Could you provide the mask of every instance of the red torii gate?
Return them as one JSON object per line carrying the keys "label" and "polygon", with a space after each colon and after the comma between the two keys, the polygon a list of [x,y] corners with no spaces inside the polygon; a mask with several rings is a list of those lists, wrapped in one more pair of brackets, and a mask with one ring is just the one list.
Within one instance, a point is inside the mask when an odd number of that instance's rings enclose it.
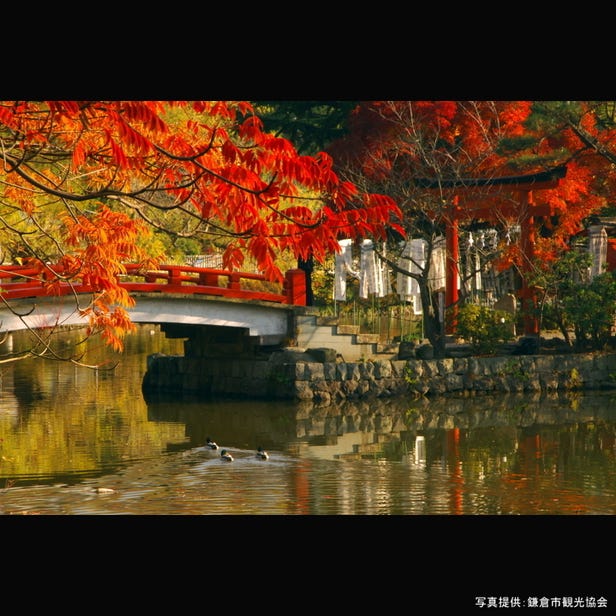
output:
{"label": "red torii gate", "polygon": [[[522,301],[522,306],[534,306],[535,298],[533,289],[528,286],[524,272],[529,270],[534,259],[535,217],[553,215],[551,207],[536,205],[533,200],[533,191],[556,188],[565,176],[567,169],[565,165],[547,171],[517,176],[447,180],[416,180],[416,185],[427,188],[453,189],[454,194],[446,222],[446,247],[447,251],[445,305],[453,308],[454,316],[448,323],[447,334],[455,333],[457,305],[459,297],[457,283],[459,272],[459,221],[473,219],[495,221],[499,218],[516,217],[521,226],[521,245],[524,258],[522,269],[522,287],[518,294]],[[495,191],[519,194],[515,203],[500,203],[492,208],[466,201],[463,208],[460,202],[460,192],[470,188],[480,188],[492,196]],[[528,313],[525,317],[525,335],[537,335],[539,331],[537,318]]]}

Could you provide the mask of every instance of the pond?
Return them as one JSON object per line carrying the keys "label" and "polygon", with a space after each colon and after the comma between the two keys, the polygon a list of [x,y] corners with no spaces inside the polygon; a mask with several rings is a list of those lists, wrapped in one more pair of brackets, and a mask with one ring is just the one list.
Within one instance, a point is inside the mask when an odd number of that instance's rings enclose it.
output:
{"label": "pond", "polygon": [[[182,353],[182,341],[166,339],[155,327],[143,326],[127,340],[125,353],[116,357],[95,342],[87,343],[83,360],[93,363],[110,360],[116,367],[95,370],[67,363],[34,358],[2,365],[0,369],[0,513],[6,515],[397,515],[613,515],[616,511],[616,413],[613,394],[600,392],[564,396],[506,395],[440,399],[383,399],[324,406],[294,401],[169,399],[145,400],[140,389],[148,354],[156,352]],[[268,461],[255,457],[258,446],[270,452]],[[226,464],[219,454],[225,447],[235,460]],[[205,447],[208,436],[220,445],[216,452]]]}

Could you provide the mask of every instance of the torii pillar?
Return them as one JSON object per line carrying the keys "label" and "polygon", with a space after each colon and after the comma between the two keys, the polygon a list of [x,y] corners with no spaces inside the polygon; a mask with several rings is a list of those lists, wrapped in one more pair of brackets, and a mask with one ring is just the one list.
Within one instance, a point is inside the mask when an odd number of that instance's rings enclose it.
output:
{"label": "torii pillar", "polygon": [[452,215],[446,226],[446,276],[445,299],[445,306],[450,308],[450,318],[446,321],[445,330],[447,334],[453,334],[457,329],[457,319],[459,294],[458,289],[459,267],[459,235],[457,210],[458,210],[459,199],[457,195],[453,196],[452,210]]}
{"label": "torii pillar", "polygon": [[535,256],[534,244],[535,242],[535,221],[532,211],[533,200],[532,191],[525,192],[526,200],[526,206],[523,217],[520,224],[521,230],[521,246],[523,257],[523,261],[521,269],[522,279],[522,287],[518,294],[520,298],[522,310],[524,317],[524,333],[528,336],[535,336],[539,334],[539,323],[538,318],[534,313],[536,309],[536,294],[534,289],[528,285],[526,274],[531,271]]}

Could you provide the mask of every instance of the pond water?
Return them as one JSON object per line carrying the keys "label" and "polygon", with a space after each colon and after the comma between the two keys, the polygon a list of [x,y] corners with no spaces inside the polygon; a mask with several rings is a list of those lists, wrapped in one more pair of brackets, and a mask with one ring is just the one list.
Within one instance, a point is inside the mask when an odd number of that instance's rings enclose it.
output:
{"label": "pond water", "polygon": [[[93,370],[68,363],[35,358],[0,365],[0,515],[177,515],[392,516],[491,515],[613,515],[616,511],[616,394],[601,392],[562,396],[505,396],[427,400],[384,399],[321,407],[305,402],[243,400],[145,399],[140,388],[149,352],[182,353],[182,341],[166,339],[156,328],[143,326],[127,340],[125,354],[117,355],[91,341],[84,348],[83,361],[94,363],[110,359],[115,368]],[[223,462],[219,453],[224,447],[234,456],[234,462]],[[268,461],[255,457],[257,446],[269,451]],[[204,447],[209,436],[221,447],[215,452]],[[76,334],[67,333],[67,347]]]}

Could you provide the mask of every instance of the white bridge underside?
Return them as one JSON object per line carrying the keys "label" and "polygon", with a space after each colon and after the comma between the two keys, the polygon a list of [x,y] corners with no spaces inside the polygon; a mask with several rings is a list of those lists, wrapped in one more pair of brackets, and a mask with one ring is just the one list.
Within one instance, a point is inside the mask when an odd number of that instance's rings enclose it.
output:
{"label": "white bridge underside", "polygon": [[[247,330],[250,336],[259,338],[261,344],[278,344],[289,336],[289,315],[293,307],[262,302],[249,303],[199,295],[185,295],[135,294],[136,304],[133,308],[126,308],[127,312],[134,323],[145,323],[187,325],[206,325],[239,328]],[[4,306],[0,308],[0,332],[5,332],[61,326],[88,325],[88,319],[80,314],[73,297],[63,296],[59,297],[25,299],[11,302],[11,310]]]}

